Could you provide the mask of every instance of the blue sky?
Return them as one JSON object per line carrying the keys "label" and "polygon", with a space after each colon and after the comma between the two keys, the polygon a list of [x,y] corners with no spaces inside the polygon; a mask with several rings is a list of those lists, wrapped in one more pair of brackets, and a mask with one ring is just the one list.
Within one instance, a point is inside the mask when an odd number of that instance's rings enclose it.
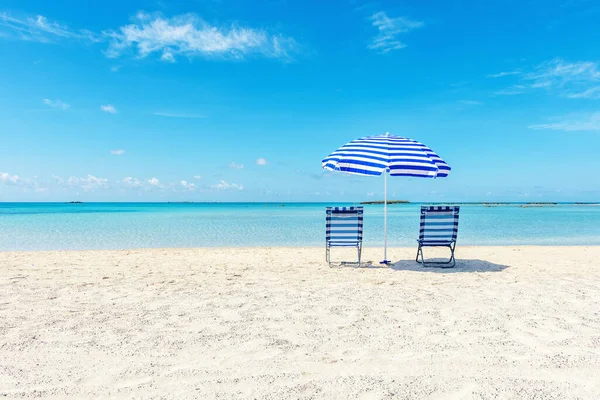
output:
{"label": "blue sky", "polygon": [[600,4],[592,0],[408,1],[329,1],[316,1],[182,0],[106,1],[95,4],[71,0],[3,0],[0,11],[0,201],[358,201],[382,197],[383,180],[322,172],[320,160],[343,144],[358,137],[388,132],[425,142],[454,168],[449,178],[436,180],[389,178],[390,197],[415,201],[600,201],[600,55]]}

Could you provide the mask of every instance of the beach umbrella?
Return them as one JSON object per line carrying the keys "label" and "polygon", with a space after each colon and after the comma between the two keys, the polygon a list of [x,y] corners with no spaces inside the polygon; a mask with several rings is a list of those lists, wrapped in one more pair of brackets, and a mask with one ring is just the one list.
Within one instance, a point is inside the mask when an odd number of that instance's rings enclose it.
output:
{"label": "beach umbrella", "polygon": [[381,264],[388,264],[387,255],[387,173],[396,177],[435,178],[448,176],[451,168],[435,153],[425,145],[412,139],[387,134],[359,138],[346,144],[322,160],[322,167],[327,170],[345,172],[351,174],[374,176],[384,175],[384,258]]}

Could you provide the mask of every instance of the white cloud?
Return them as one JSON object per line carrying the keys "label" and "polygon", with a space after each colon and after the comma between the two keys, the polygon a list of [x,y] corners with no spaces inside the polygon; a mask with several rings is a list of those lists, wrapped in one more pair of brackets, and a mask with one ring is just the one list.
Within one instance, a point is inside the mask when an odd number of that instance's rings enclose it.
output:
{"label": "white cloud", "polygon": [[202,178],[202,176],[196,175],[192,177],[197,180],[203,179]]}
{"label": "white cloud", "polygon": [[228,183],[222,180],[217,184],[213,185],[212,188],[219,190],[236,190],[240,191],[243,190],[243,185],[241,185],[233,183]]}
{"label": "white cloud", "polygon": [[0,172],[0,182],[1,182],[6,185],[16,186],[20,186],[23,182],[21,178],[17,175],[11,175],[7,173],[3,172]]}
{"label": "white cloud", "polygon": [[112,105],[110,104],[106,104],[108,105],[101,105],[100,108],[102,111],[113,114],[117,113],[117,112],[116,108]]}
{"label": "white cloud", "polygon": [[260,158],[256,160],[256,164],[262,166],[263,166],[268,164],[267,160],[263,158]]}
{"label": "white cloud", "polygon": [[153,115],[158,116],[174,118],[206,118],[206,116],[201,114],[188,113],[168,112],[154,112]]}
{"label": "white cloud", "polygon": [[139,180],[135,178],[129,177],[127,177],[123,179],[122,183],[127,186],[130,187],[140,187],[142,184],[143,183]]}
{"label": "white cloud", "polygon": [[164,50],[161,56],[161,60],[166,62],[175,63],[176,61],[174,56],[172,52],[168,50]]}
{"label": "white cloud", "polygon": [[507,72],[502,72],[488,75],[489,78],[498,78],[508,76],[516,75],[520,75],[521,73],[521,71],[505,71]]}
{"label": "white cloud", "polygon": [[0,184],[11,186],[15,186],[23,188],[26,190],[32,189],[37,192],[41,192],[47,190],[47,189],[41,187],[39,182],[38,176],[34,176],[31,178],[22,178],[17,175],[12,175],[8,173],[4,172],[0,172]]}
{"label": "white cloud", "polygon": [[407,46],[398,39],[398,38],[401,33],[405,33],[417,28],[424,26],[424,23],[419,21],[412,21],[403,17],[389,18],[385,12],[381,11],[372,15],[370,18],[374,27],[376,27],[379,31],[378,35],[374,37],[371,43],[368,47],[378,51],[381,53],[386,53],[393,50],[398,50]]}
{"label": "white cloud", "polygon": [[116,65],[118,66],[113,66],[110,68],[111,72],[118,72],[121,68],[121,66],[120,66]]}
{"label": "white cloud", "polygon": [[192,57],[197,56],[242,59],[251,54],[256,54],[271,58],[277,58],[287,60],[291,59],[291,54],[297,46],[294,40],[280,35],[269,34],[263,30],[234,25],[226,27],[212,25],[193,14],[186,14],[169,18],[165,18],[158,14],[148,14],[140,11],[132,20],[132,24],[120,27],[117,31],[107,31],[102,33],[111,39],[110,46],[106,53],[107,57],[116,58],[127,52],[133,52],[138,58],[143,58],[155,53],[159,53],[162,61],[173,62],[177,56]]}
{"label": "white cloud", "polygon": [[237,164],[234,162],[233,162],[229,164],[229,167],[233,169],[243,169],[244,167],[244,165],[242,164]]}
{"label": "white cloud", "polygon": [[600,131],[600,112],[598,112],[585,116],[573,116],[561,119],[557,122],[545,124],[533,125],[529,126],[529,128],[539,130],[543,129],[567,131],[567,132],[576,131]]}
{"label": "white cloud", "polygon": [[125,150],[121,149],[116,149],[118,150],[112,150],[111,149],[110,154],[113,155],[119,156],[125,154]]}
{"label": "white cloud", "polygon": [[96,177],[88,173],[88,176],[82,178],[73,176],[68,178],[66,182],[67,185],[73,187],[78,187],[83,189],[86,191],[93,191],[99,189],[103,189],[108,188],[108,179]]}
{"label": "white cloud", "polygon": [[158,186],[160,185],[160,181],[156,178],[154,177],[150,179],[146,182],[153,186]]}
{"label": "white cloud", "polygon": [[40,42],[45,43],[51,43],[61,39],[81,40],[93,43],[102,42],[102,37],[90,31],[82,29],[80,30],[74,30],[64,25],[50,21],[46,17],[39,15],[34,17],[20,18],[15,17],[5,12],[0,13],[0,33],[4,32],[11,37],[15,39]]}
{"label": "white cloud", "polygon": [[58,109],[62,110],[66,110],[71,107],[70,106],[70,105],[58,99],[53,101],[49,99],[43,99],[44,104],[49,106],[49,107]]}
{"label": "white cloud", "polygon": [[180,182],[182,186],[186,189],[190,191],[194,191],[196,189],[196,185],[194,183],[188,182],[184,180],[183,180]]}

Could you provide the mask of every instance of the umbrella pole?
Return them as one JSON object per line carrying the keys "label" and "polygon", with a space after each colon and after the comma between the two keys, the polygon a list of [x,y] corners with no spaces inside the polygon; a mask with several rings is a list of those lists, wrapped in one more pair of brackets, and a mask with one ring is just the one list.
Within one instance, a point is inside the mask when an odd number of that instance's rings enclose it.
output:
{"label": "umbrella pole", "polygon": [[383,261],[380,262],[380,264],[389,264],[389,261],[387,259],[387,170],[384,170],[384,257]]}

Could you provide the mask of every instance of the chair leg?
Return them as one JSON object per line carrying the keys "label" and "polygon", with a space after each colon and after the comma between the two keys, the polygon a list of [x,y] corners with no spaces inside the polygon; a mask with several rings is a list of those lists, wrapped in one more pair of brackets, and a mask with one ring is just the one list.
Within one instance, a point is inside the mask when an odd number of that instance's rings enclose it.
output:
{"label": "chair leg", "polygon": [[450,248],[451,255],[449,261],[442,264],[452,264],[447,266],[444,265],[440,267],[443,268],[453,268],[455,265],[456,264],[454,255],[455,243],[448,246],[449,250]]}
{"label": "chair leg", "polygon": [[456,243],[452,243],[454,244],[450,246],[451,253],[451,257],[452,265],[448,267],[450,268],[454,267],[456,265],[455,254],[454,256],[455,248]]}
{"label": "chair leg", "polygon": [[[420,263],[424,267],[452,268],[455,267],[456,261],[455,263],[454,250],[455,244],[447,247],[450,249],[451,255],[449,260],[445,262],[425,262],[424,257],[423,250],[420,245],[417,254],[417,258],[416,262]],[[418,260],[419,254],[421,255],[421,261]],[[446,265],[450,263],[452,265]]]}
{"label": "chair leg", "polygon": [[361,259],[362,245],[360,245],[357,247],[358,251],[358,267],[360,267],[361,263]]}

